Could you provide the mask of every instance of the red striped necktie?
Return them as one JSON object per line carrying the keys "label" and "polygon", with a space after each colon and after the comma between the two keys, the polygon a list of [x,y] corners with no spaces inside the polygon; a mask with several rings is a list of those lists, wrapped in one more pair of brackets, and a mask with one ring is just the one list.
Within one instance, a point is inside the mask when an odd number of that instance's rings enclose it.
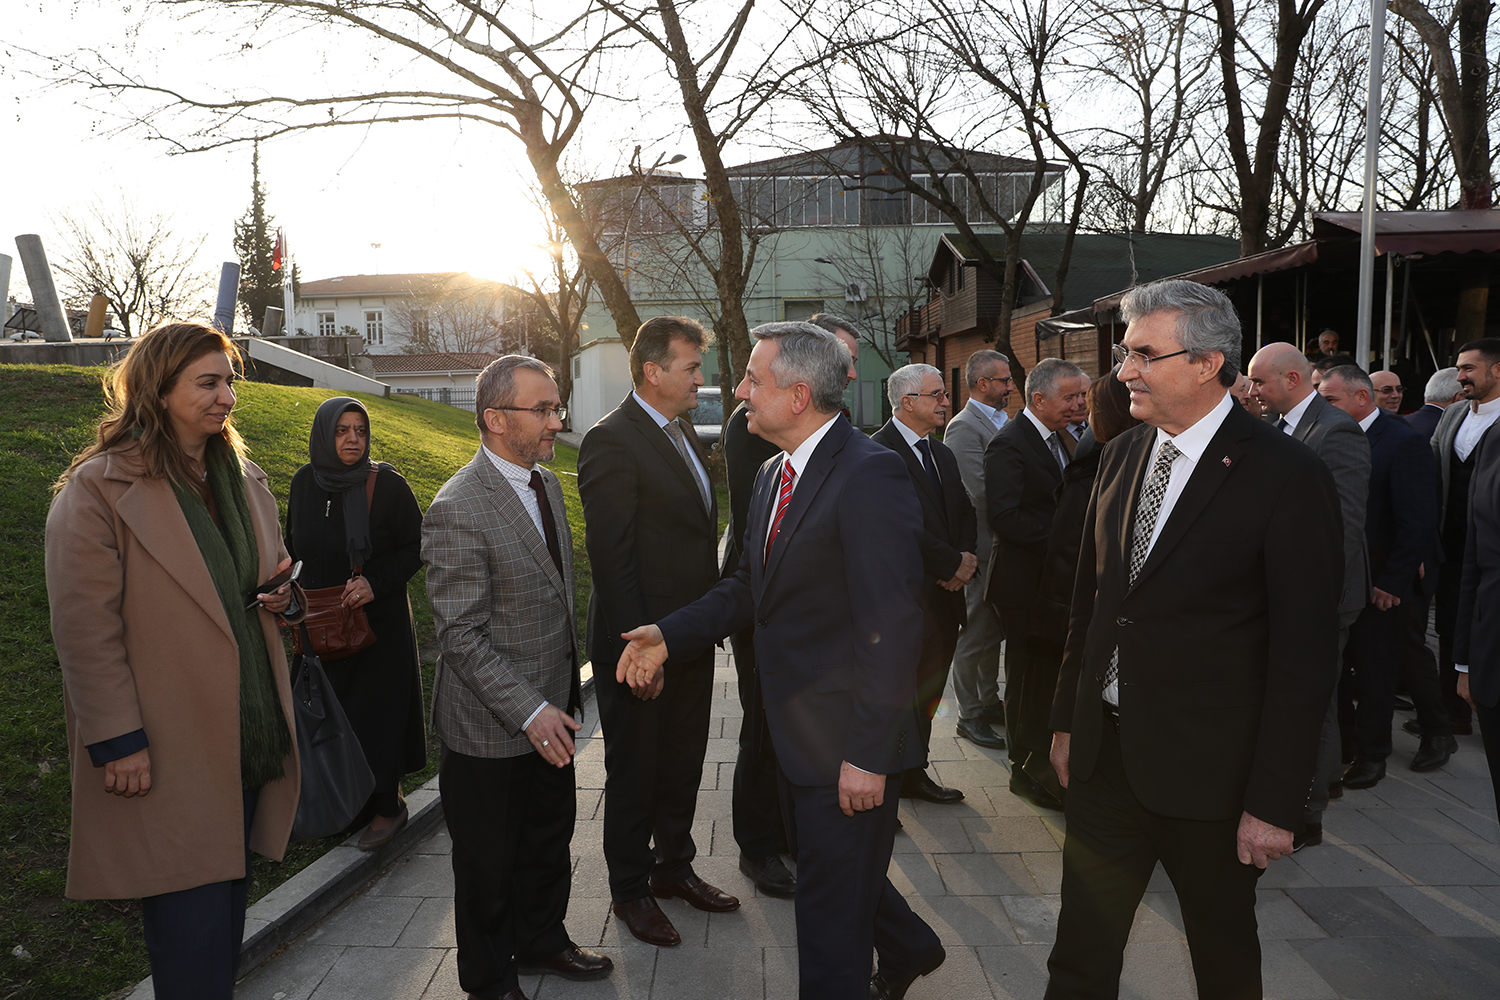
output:
{"label": "red striped necktie", "polygon": [[792,494],[795,471],[789,458],[785,460],[782,472],[776,511],[768,534],[764,561],[768,562],[771,547],[777,536],[780,525],[786,513]]}

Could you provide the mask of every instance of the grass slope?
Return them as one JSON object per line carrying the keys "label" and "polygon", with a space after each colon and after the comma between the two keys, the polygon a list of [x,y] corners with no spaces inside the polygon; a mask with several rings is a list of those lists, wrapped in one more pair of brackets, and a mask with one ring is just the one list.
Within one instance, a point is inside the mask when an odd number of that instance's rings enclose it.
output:
{"label": "grass slope", "polygon": [[[70,901],[63,898],[68,840],[69,780],[61,678],[51,641],[43,562],[43,534],[53,481],[90,439],[102,410],[101,369],[2,365],[0,369],[0,607],[0,736],[0,975],[0,1000],[78,1000],[117,993],[149,973],[135,901]],[[470,413],[411,396],[362,399],[372,413],[372,456],[395,465],[409,481],[424,510],[441,484],[476,453],[477,433]],[[242,382],[235,420],[285,510],[285,492],[295,471],[306,461],[307,434],[317,405],[335,392]],[[576,451],[560,446],[553,467],[562,481],[574,535],[580,618],[586,605],[589,575],[583,548],[582,510],[576,494]],[[251,899],[259,897],[321,855],[335,840],[293,846],[282,864],[257,858]],[[421,572],[412,582],[411,595],[424,655],[424,691],[430,698],[432,625]],[[436,744],[430,737],[428,770],[410,779],[413,785],[436,771]]]}

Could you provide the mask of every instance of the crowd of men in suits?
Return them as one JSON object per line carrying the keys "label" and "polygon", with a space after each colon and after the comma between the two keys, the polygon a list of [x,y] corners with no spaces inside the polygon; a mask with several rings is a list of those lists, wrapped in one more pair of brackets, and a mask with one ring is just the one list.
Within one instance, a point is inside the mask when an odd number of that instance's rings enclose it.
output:
{"label": "crowd of men in suits", "polygon": [[[1009,755],[1012,792],[1067,816],[1061,911],[1047,997],[1113,997],[1134,912],[1159,860],[1181,899],[1200,997],[1260,997],[1260,956],[1254,919],[1255,881],[1269,862],[1320,841],[1322,812],[1342,787],[1371,787],[1384,776],[1398,683],[1418,708],[1416,770],[1442,767],[1477,711],[1494,776],[1500,769],[1500,450],[1486,430],[1500,411],[1500,340],[1475,341],[1428,384],[1423,408],[1399,419],[1400,385],[1347,364],[1315,366],[1291,344],[1268,345],[1241,371],[1241,322],[1222,292],[1173,280],[1130,291],[1116,367],[1096,385],[1073,363],[1046,358],[1026,375],[1022,409],[1006,415],[1015,384],[1005,355],[980,350],[964,366],[968,404],[956,414],[939,370],[913,363],[888,380],[892,419],[867,439],[840,413],[859,349],[855,324],[835,316],[761,326],[722,441],[732,510],[721,563],[710,458],[691,429],[706,333],[694,320],[663,316],[643,324],[630,351],[633,392],[583,437],[577,466],[591,579],[586,645],[575,630],[571,533],[558,479],[546,469],[564,413],[552,372],[534,358],[499,358],[477,380],[478,454],[437,494],[424,526],[424,558],[441,654],[433,694],[445,808],[452,835],[459,981],[471,998],[522,1000],[520,970],[586,980],[609,975],[613,963],[566,933],[580,662],[592,658],[605,744],[604,852],[615,919],[639,940],[667,948],[682,941],[660,899],[725,913],[740,900],[696,875],[692,824],[708,735],[714,644],[732,642],[743,714],[733,788],[733,829],[742,871],[765,894],[795,900],[801,997],[898,999],[945,960],[941,941],[887,880],[900,797],[959,802],[926,768],[934,713],[951,676],[961,738]],[[1424,642],[1433,595],[1442,647],[1436,660]]]}

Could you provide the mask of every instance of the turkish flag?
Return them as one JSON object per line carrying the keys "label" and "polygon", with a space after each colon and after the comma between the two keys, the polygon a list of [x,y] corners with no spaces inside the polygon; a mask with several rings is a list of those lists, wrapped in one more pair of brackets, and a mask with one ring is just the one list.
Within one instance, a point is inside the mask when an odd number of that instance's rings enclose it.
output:
{"label": "turkish flag", "polygon": [[281,269],[283,265],[283,242],[282,231],[278,227],[277,237],[272,259],[272,271]]}

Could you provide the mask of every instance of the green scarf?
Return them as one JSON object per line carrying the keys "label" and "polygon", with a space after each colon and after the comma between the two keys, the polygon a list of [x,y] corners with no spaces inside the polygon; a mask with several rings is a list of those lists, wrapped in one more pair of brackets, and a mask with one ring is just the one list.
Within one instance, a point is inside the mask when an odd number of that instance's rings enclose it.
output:
{"label": "green scarf", "polygon": [[247,501],[242,465],[221,438],[210,438],[205,454],[206,477],[218,512],[217,523],[197,491],[175,484],[176,496],[203,557],[233,631],[239,652],[241,769],[242,787],[255,790],[284,775],[284,758],[290,751],[291,739],[279,701],[258,609],[244,610],[245,598],[260,584],[258,549]]}

